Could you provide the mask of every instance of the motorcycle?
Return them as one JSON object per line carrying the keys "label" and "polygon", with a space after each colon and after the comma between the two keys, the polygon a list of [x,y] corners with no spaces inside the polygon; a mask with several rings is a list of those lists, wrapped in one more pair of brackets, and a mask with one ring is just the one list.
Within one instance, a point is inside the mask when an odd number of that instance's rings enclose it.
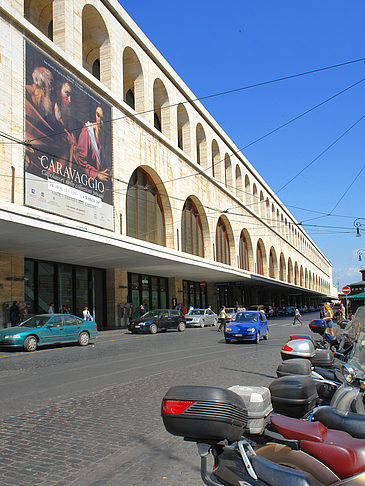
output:
{"label": "motorcycle", "polygon": [[[281,415],[266,415],[268,411],[265,394],[260,388],[244,387],[248,389],[244,399],[239,394],[227,389],[197,386],[175,386],[168,391],[162,401],[161,414],[166,430],[176,436],[182,436],[186,440],[196,442],[201,461],[201,478],[207,486],[309,486],[359,486],[365,484],[365,441],[354,438],[345,432],[327,429],[322,423],[306,421]],[[208,473],[208,458],[212,455],[214,462],[213,470]]]}

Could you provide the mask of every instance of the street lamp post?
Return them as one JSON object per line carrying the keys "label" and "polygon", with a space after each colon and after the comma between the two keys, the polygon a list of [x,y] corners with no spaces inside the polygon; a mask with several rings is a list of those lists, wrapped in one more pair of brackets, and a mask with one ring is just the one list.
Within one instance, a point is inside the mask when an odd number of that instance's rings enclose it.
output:
{"label": "street lamp post", "polygon": [[355,226],[356,230],[356,237],[361,237],[360,228],[365,227],[365,223],[362,223],[360,220],[363,220],[365,222],[365,218],[358,218],[354,220],[353,225]]}

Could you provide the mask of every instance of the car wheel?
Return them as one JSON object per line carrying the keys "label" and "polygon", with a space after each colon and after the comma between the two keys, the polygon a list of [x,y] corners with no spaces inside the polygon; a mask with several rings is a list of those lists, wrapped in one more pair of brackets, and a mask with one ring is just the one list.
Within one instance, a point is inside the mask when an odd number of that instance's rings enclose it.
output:
{"label": "car wheel", "polygon": [[231,342],[231,339],[225,338],[225,342],[228,344],[232,343]]}
{"label": "car wheel", "polygon": [[257,332],[256,337],[256,344],[259,344],[260,342],[260,334],[261,333]]}
{"label": "car wheel", "polygon": [[80,346],[86,346],[89,344],[90,340],[90,336],[86,331],[82,331],[84,332],[81,332],[78,338],[78,342]]}
{"label": "car wheel", "polygon": [[205,324],[204,320],[203,322],[202,320],[200,327],[203,328],[204,328]]}
{"label": "car wheel", "polygon": [[178,325],[177,329],[179,332],[183,332],[185,331],[185,327],[186,327],[184,322],[180,322]]}
{"label": "car wheel", "polygon": [[269,335],[269,331],[268,328],[264,337],[264,340],[268,340]]}
{"label": "car wheel", "polygon": [[151,323],[150,328],[149,330],[151,334],[156,334],[157,332],[157,326],[156,324],[152,324]]}
{"label": "car wheel", "polygon": [[24,341],[24,342],[23,346],[25,351],[30,352],[32,352],[36,350],[37,348],[38,342],[36,337],[34,336],[28,336]]}

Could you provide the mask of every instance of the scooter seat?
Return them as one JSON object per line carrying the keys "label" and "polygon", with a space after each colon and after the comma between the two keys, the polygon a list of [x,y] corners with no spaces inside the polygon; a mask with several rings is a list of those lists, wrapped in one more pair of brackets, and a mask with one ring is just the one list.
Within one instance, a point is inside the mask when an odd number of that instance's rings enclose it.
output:
{"label": "scooter seat", "polygon": [[271,418],[271,422],[275,427],[285,438],[298,440],[303,451],[315,457],[332,469],[333,472],[342,479],[348,478],[365,471],[365,441],[363,440],[351,437],[348,433],[337,430],[328,430],[324,425],[319,422],[310,422],[280,415],[276,415]]}
{"label": "scooter seat", "polygon": [[271,422],[280,434],[282,434],[285,438],[293,440],[307,440],[315,442],[322,442],[327,433],[327,429],[321,422],[310,422],[278,414],[271,417]]}
{"label": "scooter seat", "polygon": [[251,461],[255,471],[259,479],[272,486],[282,486],[286,484],[290,484],[290,486],[323,486],[322,483],[318,482],[312,475],[306,472],[300,471],[284,466],[275,463],[261,456],[256,455],[251,457]]}
{"label": "scooter seat", "polygon": [[365,439],[365,417],[356,413],[340,411],[328,406],[322,407],[315,411],[313,415],[314,420],[318,421],[330,429],[340,430],[349,433],[353,437],[363,439]]}

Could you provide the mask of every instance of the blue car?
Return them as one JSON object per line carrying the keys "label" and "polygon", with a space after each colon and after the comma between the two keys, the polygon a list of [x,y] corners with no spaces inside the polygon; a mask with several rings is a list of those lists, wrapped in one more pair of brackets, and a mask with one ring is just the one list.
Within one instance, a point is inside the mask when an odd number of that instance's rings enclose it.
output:
{"label": "blue car", "polygon": [[18,326],[0,330],[0,347],[13,348],[21,347],[26,351],[32,352],[36,350],[39,345],[48,345],[52,344],[73,342],[77,343],[81,346],[85,346],[89,344],[90,339],[95,339],[98,335],[96,322],[84,320],[76,316],[67,314],[44,314],[31,317]]}
{"label": "blue car", "polygon": [[268,340],[268,324],[264,311],[238,311],[234,320],[227,323],[224,334],[226,343],[231,343],[231,341],[252,341],[259,343],[261,338],[262,339]]}

